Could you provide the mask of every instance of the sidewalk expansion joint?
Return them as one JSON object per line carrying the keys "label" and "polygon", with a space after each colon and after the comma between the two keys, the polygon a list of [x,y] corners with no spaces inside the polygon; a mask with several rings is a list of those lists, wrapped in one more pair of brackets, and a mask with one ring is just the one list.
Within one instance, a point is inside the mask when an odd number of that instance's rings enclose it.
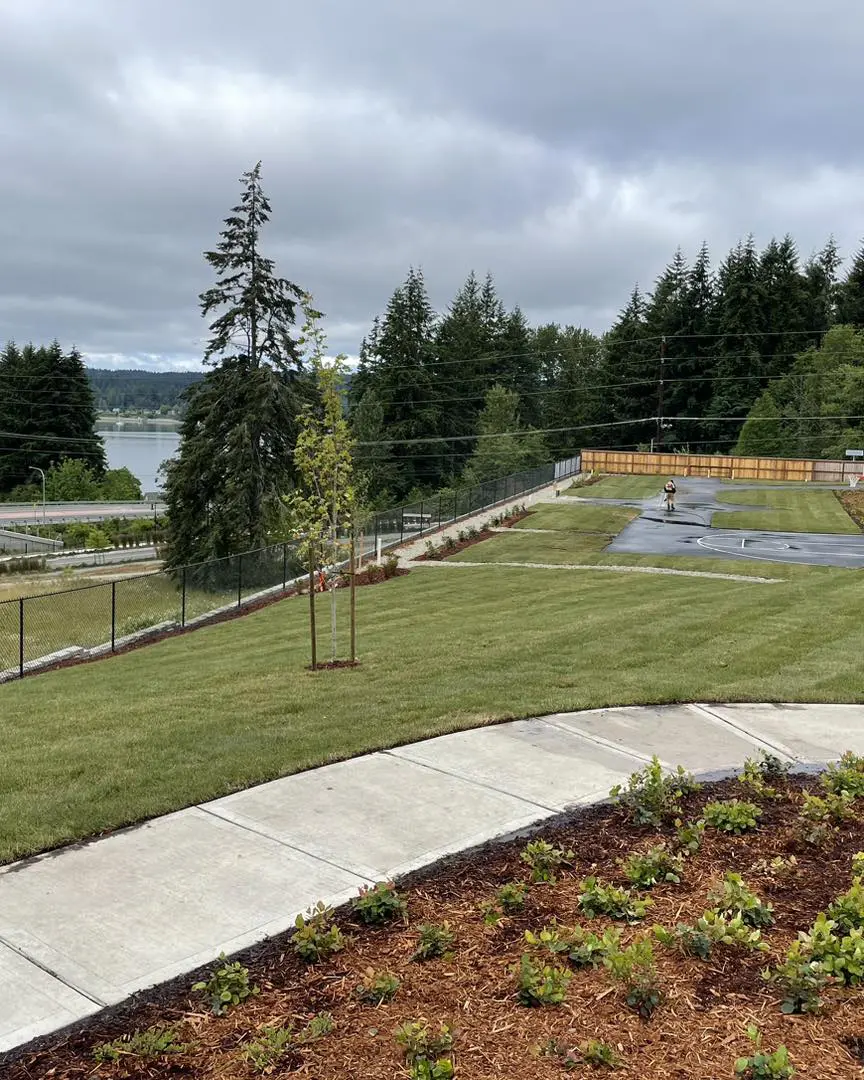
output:
{"label": "sidewalk expansion joint", "polygon": [[764,748],[792,762],[802,763],[801,759],[791,751],[788,747],[756,734],[734,721],[715,712],[707,705],[692,702],[691,707],[707,716],[712,722],[723,727],[730,728],[742,735],[755,744]]}
{"label": "sidewalk expansion joint", "polygon": [[238,821],[233,817],[221,813],[207,806],[198,804],[197,809],[215,818],[221,822],[273,842],[290,851],[296,852],[323,864],[349,874],[360,882],[365,883],[368,879],[355,867],[347,866],[301,847],[296,844],[289,843],[270,832],[247,823]]}
{"label": "sidewalk expansion joint", "polygon": [[92,1003],[102,1009],[108,1007],[108,1003],[62,976],[57,972],[29,954],[22,948],[11,942],[4,937],[0,935],[0,945],[4,946],[56,981]]}

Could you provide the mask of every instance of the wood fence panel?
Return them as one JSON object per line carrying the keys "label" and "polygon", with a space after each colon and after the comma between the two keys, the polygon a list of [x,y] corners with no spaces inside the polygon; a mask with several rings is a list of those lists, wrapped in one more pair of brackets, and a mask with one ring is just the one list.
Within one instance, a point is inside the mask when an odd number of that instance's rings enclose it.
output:
{"label": "wood fence panel", "polygon": [[856,462],[774,458],[751,458],[717,455],[681,454],[589,450],[582,450],[582,470],[615,474],[691,476],[761,481],[824,482],[842,483],[847,475],[860,473],[862,465]]}

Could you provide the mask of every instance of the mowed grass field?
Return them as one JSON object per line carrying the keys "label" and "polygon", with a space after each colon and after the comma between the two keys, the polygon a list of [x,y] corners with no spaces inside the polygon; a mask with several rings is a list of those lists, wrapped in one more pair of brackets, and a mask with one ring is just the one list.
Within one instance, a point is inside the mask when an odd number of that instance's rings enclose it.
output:
{"label": "mowed grass field", "polygon": [[717,512],[712,517],[711,527],[729,529],[759,529],[783,532],[795,532],[860,534],[861,530],[832,490],[800,488],[776,489],[765,489],[720,490],[717,495],[718,501],[753,506],[754,510]]}
{"label": "mowed grass field", "polygon": [[660,498],[663,486],[669,476],[662,475],[609,475],[597,482],[587,485],[575,483],[562,494],[572,496],[583,495],[587,498],[643,499],[655,495]]}
{"label": "mowed grass field", "polygon": [[[308,672],[307,600],[293,598],[241,618],[113,658],[0,685],[0,859],[5,861],[208,799],[289,773],[376,749],[504,719],[609,705],[703,700],[864,701],[858,670],[864,645],[859,576],[848,570],[768,567],[781,584],[591,571],[535,570],[492,565],[479,567],[420,566],[406,576],[357,591],[361,668]],[[512,530],[464,552],[503,554],[503,544],[560,539]],[[604,539],[562,529],[575,543]],[[322,647],[327,636],[326,613],[321,606]],[[697,569],[708,569],[714,561],[693,559]],[[342,619],[348,598],[339,594]]]}

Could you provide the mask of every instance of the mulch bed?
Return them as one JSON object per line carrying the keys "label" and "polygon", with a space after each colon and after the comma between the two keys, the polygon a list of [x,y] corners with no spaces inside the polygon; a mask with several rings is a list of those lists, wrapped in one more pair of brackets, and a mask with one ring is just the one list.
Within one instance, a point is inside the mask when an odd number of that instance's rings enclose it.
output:
{"label": "mulch bed", "polygon": [[[308,595],[308,587],[299,586],[255,601],[216,615],[192,626],[156,633],[119,647],[113,652],[94,657],[71,658],[38,670],[25,673],[25,679],[59,669],[100,662],[153,644],[160,641],[193,633],[201,629],[242,617],[293,597]],[[389,579],[411,573],[407,568],[396,568],[385,573],[382,567],[372,565],[356,573],[356,587],[379,584]],[[349,587],[348,575],[343,575],[336,581],[336,589]]]}
{"label": "mulch bed", "polygon": [[834,492],[837,496],[847,512],[861,529],[864,530],[864,490],[860,491],[856,489],[843,492]]}
{"label": "mulch bed", "polygon": [[[511,967],[525,951],[524,934],[556,919],[564,926],[578,923],[598,932],[613,924],[606,918],[587,920],[577,907],[581,879],[591,872],[623,885],[618,858],[657,842],[659,830],[631,825],[621,810],[607,804],[565,815],[544,826],[539,835],[576,855],[554,884],[531,885],[524,911],[493,928],[485,925],[480,908],[504,882],[526,879],[527,869],[519,859],[526,840],[487,846],[408,877],[398,886],[408,906],[405,920],[378,930],[360,926],[344,908],[336,920],[351,940],[344,951],[313,967],[299,962],[286,934],[242,955],[261,993],[220,1018],[211,1016],[190,989],[194,975],[92,1021],[52,1045],[50,1040],[5,1063],[4,1080],[179,1077],[221,1080],[253,1076],[242,1049],[262,1024],[303,1026],[315,1013],[330,1012],[336,1024],[332,1034],[293,1050],[270,1076],[300,1075],[321,1080],[392,1080],[405,1074],[393,1031],[406,1020],[453,1024],[455,1080],[552,1080],[567,1075],[584,1078],[604,1075],[579,1062],[567,1073],[560,1058],[539,1052],[552,1039],[569,1048],[594,1038],[615,1046],[624,1064],[614,1075],[631,1080],[730,1080],[736,1058],[751,1052],[745,1027],[757,1023],[768,1051],[785,1042],[800,1079],[860,1080],[864,1035],[864,989],[834,991],[824,1016],[787,1016],[780,1013],[778,989],[762,980],[759,971],[781,959],[793,938],[851,884],[850,857],[864,846],[864,820],[856,816],[824,848],[809,848],[794,835],[801,787],[819,787],[813,777],[778,782],[785,798],[765,802],[759,830],[737,838],[708,831],[701,851],[686,863],[681,885],[662,884],[648,893],[654,901],[645,924],[619,924],[625,943],[659,923],[671,929],[680,921],[692,922],[710,905],[706,896],[727,871],[736,871],[763,900],[772,904],[776,923],[762,934],[771,951],[760,954],[717,945],[706,962],[654,944],[665,1000],[648,1022],[627,1008],[622,990],[602,968],[575,970],[562,1007],[526,1008],[517,1003]],[[93,1045],[153,1024],[176,1023],[181,1040],[195,1044],[188,1052],[150,1061],[129,1057],[116,1064],[94,1064]],[[447,920],[457,937],[453,955],[423,963],[412,962],[419,924]],[[395,973],[402,982],[392,1002],[375,1007],[358,1002],[354,992],[367,969]],[[727,797],[753,798],[735,781],[724,781],[687,797],[687,815],[696,816],[704,802]],[[790,877],[780,880],[755,864],[792,852],[799,861]]]}
{"label": "mulch bed", "polygon": [[[453,546],[444,549],[439,545],[434,553],[425,552],[415,557],[412,561],[442,561],[470,547],[493,537],[496,533],[491,528],[484,528],[477,531],[474,535],[461,540],[453,536]],[[533,514],[535,510],[526,510],[516,512],[501,521],[499,528],[509,528]]]}

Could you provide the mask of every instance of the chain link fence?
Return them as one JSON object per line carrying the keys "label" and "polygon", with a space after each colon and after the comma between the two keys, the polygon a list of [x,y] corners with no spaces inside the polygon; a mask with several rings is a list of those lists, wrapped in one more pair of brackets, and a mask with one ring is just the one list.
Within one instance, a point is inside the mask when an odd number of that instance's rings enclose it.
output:
{"label": "chain link fence", "polygon": [[[0,683],[63,661],[112,653],[139,640],[189,627],[288,591],[309,571],[301,564],[296,543],[284,542],[241,554],[166,571],[158,571],[0,602]],[[370,516],[359,539],[358,554],[364,557],[441,528],[449,524],[579,472],[579,457],[512,475],[465,489],[458,489]]]}

